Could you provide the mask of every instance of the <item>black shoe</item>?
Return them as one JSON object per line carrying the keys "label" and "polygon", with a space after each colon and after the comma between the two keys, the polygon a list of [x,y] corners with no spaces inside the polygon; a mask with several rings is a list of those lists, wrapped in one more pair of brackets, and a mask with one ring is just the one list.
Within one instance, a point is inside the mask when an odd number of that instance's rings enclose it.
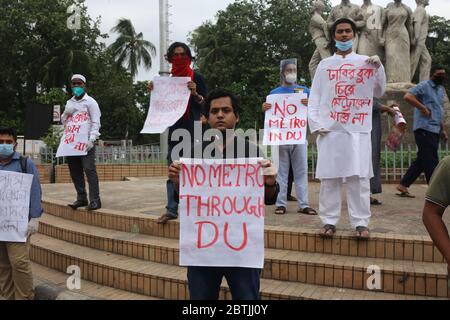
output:
{"label": "black shoe", "polygon": [[177,220],[175,219],[179,218],[171,213],[167,213],[158,218],[157,223],[157,224],[161,224],[163,225],[167,223],[168,221],[173,220]]}
{"label": "black shoe", "polygon": [[73,203],[74,204],[69,204],[68,206],[72,208],[74,210],[76,210],[81,207],[86,207],[88,205],[88,201],[86,200],[78,200]]}
{"label": "black shoe", "polygon": [[101,206],[101,201],[99,200],[95,200],[90,202],[88,207],[87,208],[88,211],[92,211],[100,209],[102,205]]}

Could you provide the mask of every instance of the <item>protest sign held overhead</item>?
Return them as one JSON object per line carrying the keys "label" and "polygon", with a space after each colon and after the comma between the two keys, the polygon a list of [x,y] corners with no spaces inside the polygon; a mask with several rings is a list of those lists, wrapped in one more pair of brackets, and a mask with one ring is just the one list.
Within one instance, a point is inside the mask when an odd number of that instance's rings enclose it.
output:
{"label": "protest sign held overhead", "polygon": [[151,95],[150,107],[144,127],[141,133],[146,134],[154,134],[163,133],[168,128],[175,124],[185,113],[189,102],[190,94],[187,84],[191,79],[187,77],[156,77],[153,82],[154,84],[154,88]]}

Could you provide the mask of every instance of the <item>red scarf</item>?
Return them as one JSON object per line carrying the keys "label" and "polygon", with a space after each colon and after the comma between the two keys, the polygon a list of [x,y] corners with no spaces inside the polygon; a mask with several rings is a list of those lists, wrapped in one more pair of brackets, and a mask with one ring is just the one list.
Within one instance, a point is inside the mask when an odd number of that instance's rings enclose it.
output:
{"label": "red scarf", "polygon": [[[194,72],[190,65],[191,65],[191,59],[187,56],[177,56],[171,59],[172,67],[171,73],[173,77],[189,77],[193,82],[194,78]],[[185,121],[189,121],[190,119],[190,102],[189,102],[185,113],[183,117]]]}

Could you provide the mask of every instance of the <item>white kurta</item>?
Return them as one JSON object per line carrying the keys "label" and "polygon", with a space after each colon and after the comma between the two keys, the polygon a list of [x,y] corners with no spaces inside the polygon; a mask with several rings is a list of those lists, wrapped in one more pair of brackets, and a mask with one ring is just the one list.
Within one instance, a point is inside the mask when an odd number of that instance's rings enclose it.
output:
{"label": "white kurta", "polygon": [[[317,140],[318,156],[316,175],[317,179],[324,179],[345,178],[355,176],[362,178],[369,178],[373,177],[373,173],[371,151],[371,113],[367,120],[368,124],[370,121],[370,127],[366,127],[366,132],[350,132],[338,121],[331,120],[329,115],[335,111],[332,106],[332,102],[336,95],[336,83],[329,80],[330,75],[328,71],[332,65],[333,69],[337,69],[344,64],[360,64],[367,60],[367,56],[352,53],[344,57],[339,55],[335,55],[326,59],[322,60],[317,69],[312,85],[308,108],[308,120],[311,132],[314,133],[321,129],[332,131],[323,136],[319,136]],[[358,86],[369,86],[370,104],[370,110],[373,104],[373,97],[380,97],[384,94],[386,83],[386,78],[383,66],[381,66],[375,73],[372,80]]]}

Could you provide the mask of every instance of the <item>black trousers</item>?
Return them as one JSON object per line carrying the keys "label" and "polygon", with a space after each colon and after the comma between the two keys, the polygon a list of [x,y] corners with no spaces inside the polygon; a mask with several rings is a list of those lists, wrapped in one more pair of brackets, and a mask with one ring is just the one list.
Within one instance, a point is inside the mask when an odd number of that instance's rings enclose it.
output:
{"label": "black trousers", "polygon": [[95,154],[95,147],[90,150],[86,156],[77,156],[67,157],[71,178],[77,192],[77,200],[87,201],[87,191],[86,193],[84,174],[86,174],[87,179],[89,186],[89,200],[91,201],[100,200],[99,182],[95,162],[96,157]]}
{"label": "black trousers", "polygon": [[417,129],[414,133],[417,146],[418,147],[417,158],[411,165],[401,181],[401,185],[408,188],[419,177],[422,172],[424,172],[428,184],[435,169],[439,162],[438,150],[439,146],[439,134],[434,133],[421,129]]}

